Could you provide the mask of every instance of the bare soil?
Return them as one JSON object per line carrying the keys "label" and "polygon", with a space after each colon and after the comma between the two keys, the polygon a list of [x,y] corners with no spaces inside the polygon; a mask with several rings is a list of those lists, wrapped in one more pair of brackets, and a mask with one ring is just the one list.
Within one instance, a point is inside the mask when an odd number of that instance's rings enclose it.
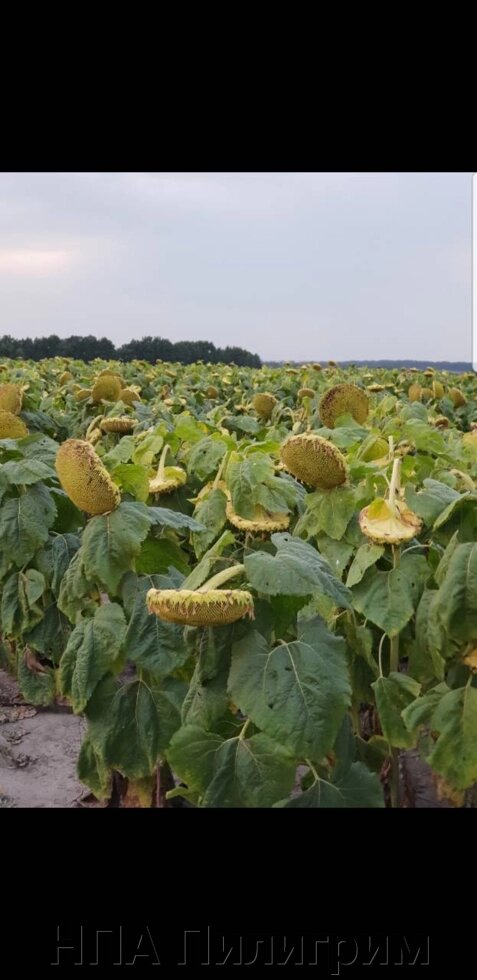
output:
{"label": "bare soil", "polygon": [[0,807],[66,808],[75,807],[87,791],[76,776],[76,763],[84,729],[84,721],[61,706],[56,705],[46,708],[37,708],[25,704],[13,679],[3,671],[0,671]]}

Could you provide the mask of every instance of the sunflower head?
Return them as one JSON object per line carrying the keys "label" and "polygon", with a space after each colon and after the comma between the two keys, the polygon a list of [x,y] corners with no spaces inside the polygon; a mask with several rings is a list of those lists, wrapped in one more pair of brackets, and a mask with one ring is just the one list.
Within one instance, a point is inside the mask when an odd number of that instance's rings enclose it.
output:
{"label": "sunflower head", "polygon": [[359,522],[362,533],[373,542],[379,544],[398,544],[412,539],[422,530],[422,522],[418,516],[410,510],[403,501],[396,500],[392,506],[387,500],[379,498],[360,512]]}
{"label": "sunflower head", "polygon": [[331,489],[342,484],[346,481],[347,474],[345,458],[333,443],[313,433],[305,433],[291,436],[282,444],[280,452],[281,459],[288,471],[304,483],[319,489]]}
{"label": "sunflower head", "polygon": [[323,396],[319,405],[319,413],[323,424],[329,428],[334,428],[336,420],[343,415],[350,414],[360,425],[366,421],[369,410],[369,400],[365,391],[352,384],[343,383],[333,386]]}
{"label": "sunflower head", "polygon": [[188,589],[168,590],[149,589],[146,596],[146,602],[148,610],[159,618],[172,623],[194,626],[203,626],[226,625],[237,621],[245,617],[253,618],[254,614],[253,598],[249,592],[242,590],[229,590],[215,589],[202,593]]}
{"label": "sunflower head", "polygon": [[263,393],[257,393],[253,398],[253,406],[260,418],[266,421],[270,419],[274,408],[277,403],[277,400],[273,394],[265,392]]}

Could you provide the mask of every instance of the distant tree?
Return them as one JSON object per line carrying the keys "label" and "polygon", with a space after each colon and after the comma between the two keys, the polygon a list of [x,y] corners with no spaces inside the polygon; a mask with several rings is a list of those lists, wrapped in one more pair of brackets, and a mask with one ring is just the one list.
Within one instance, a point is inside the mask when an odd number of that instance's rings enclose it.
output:
{"label": "distant tree", "polygon": [[190,364],[200,360],[206,363],[233,363],[239,366],[261,367],[260,357],[238,347],[216,348],[214,344],[208,341],[181,341],[174,343],[165,338],[148,336],[138,340],[132,340],[118,348],[107,338],[97,338],[92,335],[84,336],[73,336],[62,339],[55,335],[39,338],[16,339],[8,335],[0,337],[0,357],[32,359],[36,361],[49,357],[65,356],[87,362],[99,358],[107,360],[119,359],[124,362],[135,359],[148,361],[154,364],[157,360],[174,361]]}

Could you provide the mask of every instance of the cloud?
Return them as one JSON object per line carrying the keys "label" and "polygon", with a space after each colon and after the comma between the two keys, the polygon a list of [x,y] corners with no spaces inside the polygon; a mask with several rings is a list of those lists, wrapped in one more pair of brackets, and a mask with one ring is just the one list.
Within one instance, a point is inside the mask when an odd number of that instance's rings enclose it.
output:
{"label": "cloud", "polygon": [[240,344],[267,358],[339,359],[397,357],[471,359],[471,173],[86,173],[13,173],[0,175],[0,275],[2,283],[0,331],[20,336],[78,332],[110,336],[117,344],[150,333],[178,339],[205,339],[221,345]]}
{"label": "cloud", "polygon": [[69,270],[74,262],[74,255],[68,251],[60,250],[53,251],[49,250],[37,250],[25,248],[21,249],[9,248],[0,248],[0,274],[31,277],[55,276]]}

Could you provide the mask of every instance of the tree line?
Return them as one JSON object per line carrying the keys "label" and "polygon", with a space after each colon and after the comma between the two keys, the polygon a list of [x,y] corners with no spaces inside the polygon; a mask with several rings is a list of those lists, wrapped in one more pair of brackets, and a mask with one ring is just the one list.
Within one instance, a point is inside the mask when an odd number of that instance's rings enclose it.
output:
{"label": "tree line", "polygon": [[259,368],[262,362],[259,356],[237,346],[229,346],[217,349],[213,343],[205,341],[179,341],[174,343],[167,339],[149,336],[138,340],[132,340],[117,348],[109,338],[99,338],[92,336],[72,336],[68,338],[61,338],[56,335],[39,338],[25,338],[17,339],[5,334],[0,340],[0,357],[38,361],[45,358],[65,356],[87,362],[97,358],[108,360],[130,361],[134,359],[147,361],[153,363],[157,360],[190,364],[199,360],[212,363],[233,363],[239,366]]}

